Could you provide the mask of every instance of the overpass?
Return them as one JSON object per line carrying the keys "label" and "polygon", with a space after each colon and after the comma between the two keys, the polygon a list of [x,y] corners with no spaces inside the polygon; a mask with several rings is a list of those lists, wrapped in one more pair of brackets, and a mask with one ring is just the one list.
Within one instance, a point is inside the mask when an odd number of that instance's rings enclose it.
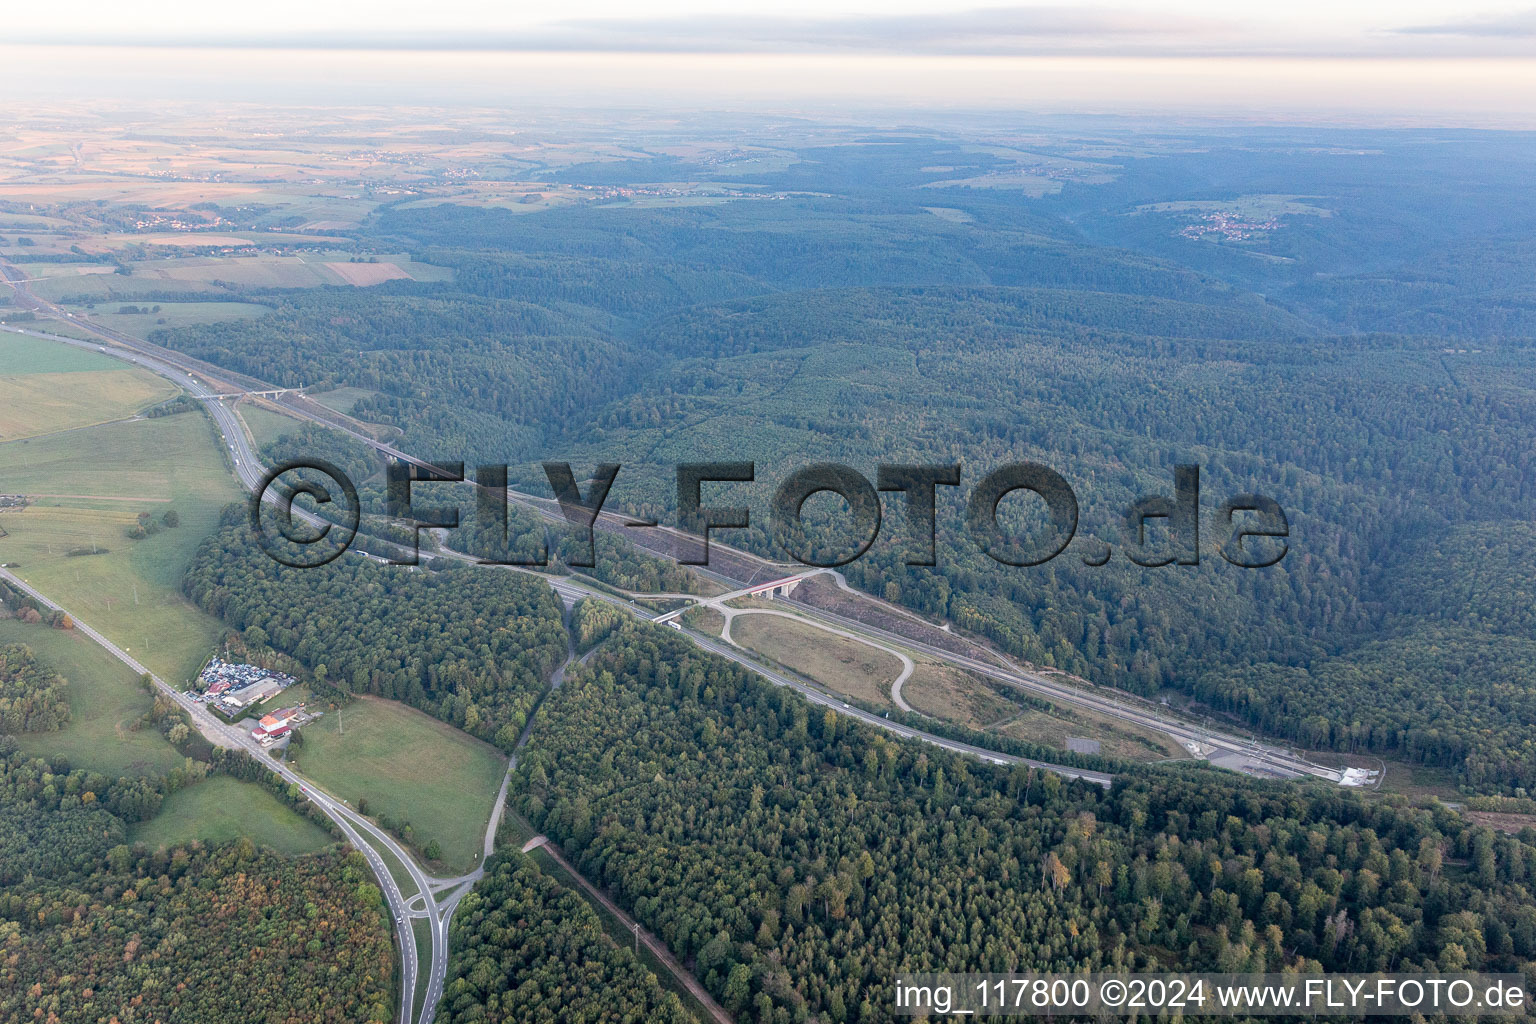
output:
{"label": "overpass", "polygon": [[293,388],[277,388],[266,390],[257,390],[212,394],[204,397],[211,399],[236,399],[248,397],[275,397],[290,393],[296,393],[302,397],[303,385]]}

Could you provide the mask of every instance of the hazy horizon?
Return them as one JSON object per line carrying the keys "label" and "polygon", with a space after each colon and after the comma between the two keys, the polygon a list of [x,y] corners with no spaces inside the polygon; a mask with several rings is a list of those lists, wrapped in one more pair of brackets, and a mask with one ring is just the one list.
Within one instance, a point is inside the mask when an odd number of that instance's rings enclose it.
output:
{"label": "hazy horizon", "polygon": [[949,110],[1228,120],[1265,123],[1339,122],[1354,125],[1465,125],[1469,127],[1526,128],[1536,126],[1536,63],[1520,59],[922,55],[918,54],[755,54],[227,47],[57,46],[0,45],[0,109],[38,110],[37,101],[166,101],[248,102],[298,106],[363,105],[477,106],[490,108],[732,110],[847,115],[851,112]]}

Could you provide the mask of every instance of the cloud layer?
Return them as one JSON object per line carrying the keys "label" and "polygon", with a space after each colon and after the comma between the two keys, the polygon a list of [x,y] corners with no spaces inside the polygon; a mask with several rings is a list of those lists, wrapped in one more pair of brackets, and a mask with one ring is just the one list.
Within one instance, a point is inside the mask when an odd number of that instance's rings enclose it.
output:
{"label": "cloud layer", "polygon": [[1536,9],[1462,15],[1430,21],[1434,14],[1460,11],[1454,4],[1419,3],[1415,8],[1425,24],[1397,24],[1408,19],[1387,6],[1374,25],[1347,4],[1337,8],[1320,2],[1285,9],[1238,5],[1217,6],[1204,0],[1122,0],[1121,6],[1048,4],[895,14],[807,16],[754,13],[735,15],[560,17],[519,28],[487,14],[484,28],[465,29],[476,17],[473,8],[440,12],[444,22],[430,9],[417,8],[403,15],[362,20],[345,30],[286,28],[282,18],[252,19],[247,27],[174,29],[175,19],[160,27],[152,16],[138,23],[160,29],[91,34],[72,27],[67,31],[19,33],[14,41],[368,49],[685,53],[861,53],[974,56],[1139,56],[1437,57],[1536,56]]}

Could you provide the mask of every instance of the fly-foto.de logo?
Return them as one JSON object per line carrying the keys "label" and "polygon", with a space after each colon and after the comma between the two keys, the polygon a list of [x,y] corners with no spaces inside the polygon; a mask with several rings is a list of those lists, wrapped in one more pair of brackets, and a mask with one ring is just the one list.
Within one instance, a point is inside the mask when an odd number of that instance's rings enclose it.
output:
{"label": "fly-foto.de logo", "polygon": [[[899,529],[906,566],[937,566],[937,524],[941,494],[963,485],[961,464],[887,464],[878,466],[875,481],[848,465],[822,462],[791,471],[773,493],[769,508],[769,533],[786,556],[807,566],[828,568],[846,565],[864,555],[880,536],[887,519],[880,494],[888,493],[905,514]],[[706,502],[706,488],[757,482],[755,462],[686,462],[675,466],[676,524],[672,526],[603,511],[621,467],[618,463],[598,464],[583,486],[567,462],[542,463],[561,516],[574,530],[574,549],[562,560],[576,568],[596,565],[595,531],[607,520],[628,529],[660,529],[673,534],[679,564],[708,565],[712,533],[748,529],[754,526],[751,507]],[[1019,462],[992,469],[964,496],[963,535],[995,563],[1016,567],[1041,566],[1064,553],[1078,533],[1080,503],[1063,475],[1039,462]],[[326,564],[348,549],[358,535],[363,516],[357,487],[344,472],[323,459],[287,462],[270,470],[251,499],[249,522],[266,552],[287,566],[310,567]],[[392,461],[387,465],[384,522],[389,563],[417,564],[422,530],[457,530],[462,526],[459,507],[422,507],[415,499],[413,485],[473,483],[475,492],[474,528],[478,538],[508,539],[510,505],[530,498],[509,489],[506,465],[482,465],[467,479],[463,463],[432,464]],[[1119,517],[1124,558],[1139,566],[1198,565],[1201,559],[1201,473],[1197,464],[1176,465],[1170,493],[1145,496],[1130,504]],[[1275,565],[1288,554],[1289,520],[1279,503],[1263,494],[1243,493],[1227,496],[1217,508],[1218,556],[1236,567],[1263,568]],[[1003,500],[1021,492],[1043,502],[1043,516],[1029,530],[1009,529],[998,512]],[[841,497],[846,507],[836,522],[808,529],[803,517],[808,500],[826,492]],[[474,559],[482,564],[544,566],[551,562],[547,542],[532,550]],[[1098,539],[1081,545],[1080,560],[1089,567],[1107,565],[1116,554],[1114,546]]]}

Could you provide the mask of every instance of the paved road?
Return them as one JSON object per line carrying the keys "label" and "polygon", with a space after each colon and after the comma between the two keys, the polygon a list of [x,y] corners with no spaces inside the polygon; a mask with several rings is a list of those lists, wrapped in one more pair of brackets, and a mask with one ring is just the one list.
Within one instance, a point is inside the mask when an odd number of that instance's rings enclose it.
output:
{"label": "paved road", "polygon": [[1091,781],[1107,788],[1113,784],[1114,776],[1110,773],[1088,770],[1025,758],[942,737],[898,723],[851,705],[804,682],[754,660],[739,648],[685,628],[683,632],[701,647],[750,669],[777,685],[794,689],[814,704],[832,708],[840,714],[849,716],[907,738],[924,741],[942,748],[976,757],[999,765],[1026,764],[1069,778]]}
{"label": "paved road", "polygon": [[[182,384],[204,401],[232,453],[236,469],[247,488],[254,488],[265,472],[232,411],[214,396],[217,392],[172,363],[175,353],[128,351],[115,347],[103,349],[106,353],[127,360]],[[950,740],[850,708],[850,714],[900,735],[1005,764],[1026,761],[1014,756]],[[783,685],[791,685],[818,703],[841,705],[836,700],[797,681],[791,684],[783,675],[767,668],[734,647],[723,645],[692,631],[683,631],[699,645],[750,668]],[[530,573],[545,581],[567,602],[589,596],[618,606],[646,620],[651,617],[623,599],[568,577],[555,577],[540,573]],[[1070,778],[1088,778],[1106,785],[1113,776],[1040,761],[1027,762]],[[12,331],[85,348],[102,349],[93,343],[64,338],[32,330],[11,327]],[[527,495],[512,495],[545,516],[550,514],[545,502],[536,505]],[[358,432],[354,436],[388,453],[401,454]],[[444,548],[443,556],[472,562],[468,557]],[[75,319],[71,321],[83,329],[94,330],[97,326]],[[851,623],[866,632],[879,632],[861,623]],[[905,638],[891,636],[897,642],[912,646]],[[424,1010],[421,1024],[430,1024],[430,1018]],[[935,656],[955,657],[935,648]],[[441,952],[446,969],[446,940]],[[130,338],[142,346],[157,348]],[[435,948],[433,960],[435,967],[438,957]],[[294,409],[296,415],[307,415]]]}
{"label": "paved road", "polygon": [[[418,1024],[431,1024],[446,975],[449,921],[454,908],[478,873],[457,880],[428,877],[398,844],[360,815],[309,785],[246,737],[235,736],[231,742],[252,752],[287,780],[302,786],[370,859],[395,916],[402,947],[404,990],[400,1022],[411,1024],[416,962],[411,916],[430,917],[433,943],[426,998]],[[232,409],[218,396],[229,393],[231,380],[252,390],[270,387],[74,316],[32,294],[18,270],[0,259],[0,275],[14,286],[20,303],[113,342],[113,348],[10,325],[7,330],[84,348],[97,349],[173,380],[203,402],[222,435],[237,475],[248,489],[255,489],[265,471]],[[698,645],[761,674],[774,683],[795,689],[808,699],[894,733],[1001,764],[1022,763],[1107,786],[1113,783],[1109,774],[1023,758],[948,739],[893,722],[854,707],[754,660],[739,649],[690,630],[683,630]],[[1082,704],[1085,691],[1013,672],[821,609],[795,602],[804,613],[1018,685],[1047,690],[1059,700]],[[337,421],[335,414],[296,394],[279,394],[270,399],[294,415],[341,431],[389,456],[423,467],[430,464]],[[379,855],[357,834],[361,829],[398,857],[418,886],[422,911],[411,911]],[[628,602],[574,580],[540,575],[567,601],[591,596],[623,607],[644,618],[650,618]],[[1128,709],[1113,699],[1088,695],[1093,708],[1114,717],[1168,731],[1160,717],[1138,709]],[[1283,759],[1304,764],[1287,753],[1233,737],[1220,736],[1223,746],[1263,760]],[[509,491],[509,497],[551,519],[564,519],[552,502]],[[629,527],[629,518],[604,512],[602,525],[608,529]],[[206,710],[159,680],[156,682],[183,706],[193,705],[211,719]],[[741,582],[697,566],[695,570],[733,586]],[[138,665],[93,630],[90,635],[133,665]],[[733,556],[769,565],[755,556],[718,545]],[[1187,729],[1208,742],[1220,734]],[[452,885],[442,902],[433,895]],[[446,550],[445,556],[470,559]],[[494,826],[486,841],[494,842]],[[653,555],[670,556],[642,547]]]}
{"label": "paved road", "polygon": [[[1248,764],[1255,774],[1285,777],[1311,776],[1342,784],[1358,785],[1370,782],[1356,770],[1343,771],[1312,762],[1281,748],[1185,720],[1158,706],[1128,694],[1074,686],[1037,673],[959,653],[883,627],[786,596],[781,599],[808,618],[854,630],[866,638],[886,641],[1048,698],[1168,735],[1189,750],[1192,743],[1208,760],[1230,756]],[[911,622],[914,633],[938,628],[908,611],[849,587],[841,573],[831,570],[784,566],[711,539],[710,548],[761,575],[763,580],[792,576],[829,575],[844,590],[880,613],[886,622]],[[630,517],[618,513],[602,512],[596,527],[622,537],[651,556],[677,562],[676,544],[685,542],[696,547],[697,541],[668,526],[637,527]],[[565,521],[554,500],[508,491],[512,501],[552,521]],[[693,572],[724,585],[732,594],[713,599],[717,602],[745,592],[744,581],[706,566],[688,566]],[[696,602],[704,600],[692,595],[671,595]]]}
{"label": "paved road", "polygon": [[[402,989],[404,995],[400,1019],[403,1024],[411,1024],[417,965],[416,943],[406,899],[378,851],[359,834],[360,830],[370,835],[411,869],[415,865],[394,840],[359,815],[273,759],[243,730],[219,721],[204,705],[175,689],[95,629],[39,591],[10,570],[0,568],[0,577],[46,606],[69,615],[78,631],[91,639],[140,676],[149,676],[158,690],[184,710],[207,739],[219,747],[244,750],[285,781],[300,786],[305,795],[333,820],[350,842],[365,856],[378,880],[394,920],[403,958]],[[427,891],[424,877],[418,869],[411,874],[423,891]]]}
{"label": "paved road", "polygon": [[[1221,751],[1241,753],[1284,774],[1315,774],[1338,780],[1337,772],[1308,763],[1278,749],[1183,723],[1124,697],[1097,694],[1049,680],[1036,674],[1002,670],[995,665],[790,599],[803,614],[836,626],[853,627],[868,638],[896,644],[1076,706],[1172,735],[1188,748],[1191,741]],[[218,394],[183,369],[184,356],[83,320],[20,289],[19,294],[31,301],[38,310],[68,321],[130,349],[126,353],[115,348],[104,350],[183,384],[204,401],[224,436],[238,472],[247,488],[254,488],[264,471],[232,411],[212,395]],[[336,423],[333,413],[317,417],[306,407],[314,404],[289,394],[273,399],[295,415],[338,429],[386,454],[421,465],[425,463],[371,437]],[[564,518],[553,501],[509,491],[509,499],[547,518],[563,522]],[[603,512],[599,524],[636,542],[644,539],[630,525],[629,517]],[[715,541],[711,544],[733,557],[767,567],[773,564]],[[734,592],[741,583],[700,566],[693,569],[725,582]],[[14,327],[17,331],[84,347],[100,347]],[[671,528],[655,527],[648,532],[676,539],[680,535]],[[847,584],[840,574],[824,570],[846,589]],[[667,559],[670,555],[642,546],[647,552]],[[445,549],[442,553],[450,558],[456,554]],[[8,266],[0,260],[0,274]]]}

